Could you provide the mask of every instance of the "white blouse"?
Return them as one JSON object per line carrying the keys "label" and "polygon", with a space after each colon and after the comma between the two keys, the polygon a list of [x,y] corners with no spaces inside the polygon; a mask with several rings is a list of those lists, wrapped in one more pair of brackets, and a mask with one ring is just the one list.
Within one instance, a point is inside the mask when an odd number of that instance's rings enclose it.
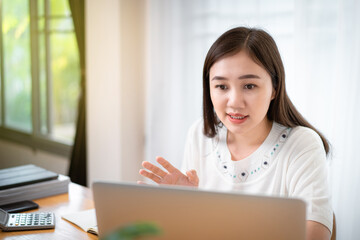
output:
{"label": "white blouse", "polygon": [[321,223],[332,230],[332,219],[333,215],[328,187],[326,157],[322,141],[318,134],[311,129],[299,126],[291,129],[274,122],[271,131],[261,146],[248,157],[239,161],[232,161],[227,144],[227,130],[225,126],[218,128],[218,134],[213,138],[206,137],[203,133],[203,119],[194,123],[190,129],[188,134],[182,170],[196,169],[199,179],[199,188],[218,191],[235,191],[248,194],[255,194],[288,197],[301,198],[307,202],[307,219]]}

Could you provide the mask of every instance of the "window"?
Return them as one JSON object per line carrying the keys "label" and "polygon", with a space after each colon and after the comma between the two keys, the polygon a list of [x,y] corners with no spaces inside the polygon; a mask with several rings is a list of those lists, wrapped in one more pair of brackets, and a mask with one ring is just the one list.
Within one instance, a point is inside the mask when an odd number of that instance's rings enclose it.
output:
{"label": "window", "polygon": [[0,110],[0,137],[21,142],[32,147],[68,155],[74,138],[78,99],[80,90],[80,77],[79,54],[68,0],[4,0],[0,2],[1,6],[0,64]]}

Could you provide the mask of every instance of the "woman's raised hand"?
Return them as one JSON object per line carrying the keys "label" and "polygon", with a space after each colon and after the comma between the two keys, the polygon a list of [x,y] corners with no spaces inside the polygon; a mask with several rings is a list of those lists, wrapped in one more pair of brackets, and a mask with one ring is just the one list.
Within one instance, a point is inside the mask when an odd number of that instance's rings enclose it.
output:
{"label": "woman's raised hand", "polygon": [[167,172],[163,170],[149,162],[145,161],[141,165],[148,170],[142,169],[139,171],[140,175],[146,177],[159,184],[177,185],[197,187],[199,183],[199,179],[195,170],[186,171],[186,175],[172,165],[162,157],[156,157],[156,161],[167,170]]}

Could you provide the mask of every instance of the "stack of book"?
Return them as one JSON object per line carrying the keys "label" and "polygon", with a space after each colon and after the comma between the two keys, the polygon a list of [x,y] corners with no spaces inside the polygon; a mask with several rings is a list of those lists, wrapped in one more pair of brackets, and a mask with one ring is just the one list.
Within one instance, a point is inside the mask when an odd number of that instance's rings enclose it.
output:
{"label": "stack of book", "polygon": [[55,173],[34,165],[30,164],[17,167],[2,169],[0,171],[0,205],[3,205],[15,202],[26,200],[32,200],[58,194],[67,193],[68,191],[68,185],[70,181],[69,177]]}

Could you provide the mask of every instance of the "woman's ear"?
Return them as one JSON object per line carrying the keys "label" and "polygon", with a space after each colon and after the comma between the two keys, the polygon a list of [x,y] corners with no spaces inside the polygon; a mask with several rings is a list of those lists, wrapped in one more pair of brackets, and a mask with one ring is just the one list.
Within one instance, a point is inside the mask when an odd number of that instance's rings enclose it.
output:
{"label": "woman's ear", "polygon": [[276,91],[273,87],[272,90],[271,100],[275,100],[274,99],[276,95]]}

